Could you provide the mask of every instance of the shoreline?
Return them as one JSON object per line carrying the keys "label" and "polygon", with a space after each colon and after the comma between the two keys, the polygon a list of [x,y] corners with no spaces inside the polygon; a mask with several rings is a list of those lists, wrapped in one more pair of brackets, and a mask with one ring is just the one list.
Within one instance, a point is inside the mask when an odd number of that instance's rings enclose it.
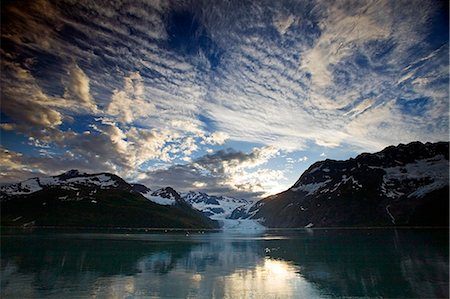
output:
{"label": "shoreline", "polygon": [[[38,229],[61,230],[82,230],[125,231],[148,232],[190,232],[195,233],[212,232],[235,231],[232,229],[226,229],[218,228],[220,229],[194,228],[159,228],[137,227],[96,227],[66,226],[32,226],[28,227],[18,226],[0,226],[0,234],[6,230],[17,230],[30,231]],[[265,228],[263,232],[286,231],[312,231],[335,230],[383,230],[390,229],[388,230],[417,229],[425,230],[432,229],[445,229],[450,230],[450,226],[358,226],[348,227],[342,226],[344,227],[319,227],[307,228],[303,227],[295,228]]]}

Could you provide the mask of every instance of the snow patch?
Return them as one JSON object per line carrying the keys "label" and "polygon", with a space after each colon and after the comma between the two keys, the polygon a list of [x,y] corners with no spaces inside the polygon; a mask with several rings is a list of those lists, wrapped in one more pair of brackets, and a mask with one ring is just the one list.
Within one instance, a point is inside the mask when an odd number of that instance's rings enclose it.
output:
{"label": "snow patch", "polygon": [[381,188],[384,195],[391,198],[397,198],[405,194],[389,187],[395,186],[396,182],[411,181],[419,182],[428,181],[428,183],[422,186],[418,186],[416,190],[409,194],[408,197],[422,197],[431,192],[439,189],[448,185],[449,175],[448,177],[449,161],[441,154],[429,159],[417,160],[413,163],[409,163],[401,166],[392,167],[383,169],[386,173],[383,178],[383,183]]}
{"label": "snow patch", "polygon": [[175,198],[174,198],[171,196],[170,198],[166,198],[159,196],[152,195],[151,189],[145,193],[141,193],[142,195],[151,201],[161,205],[174,205],[176,202]]}
{"label": "snow patch", "polygon": [[68,179],[64,182],[70,183],[69,184],[90,185],[95,185],[100,186],[101,189],[107,189],[107,187],[112,187],[110,186],[116,187],[117,185],[116,181],[114,181],[111,177],[104,174],[99,175],[84,177],[77,177]]}
{"label": "snow patch", "polygon": [[342,180],[334,185],[334,188],[329,192],[335,192],[341,185],[345,184],[350,181],[351,181],[353,190],[354,189],[358,189],[363,187],[353,176],[347,177],[346,175],[342,175]]}
{"label": "snow patch", "polygon": [[1,190],[8,194],[13,195],[17,195],[30,194],[39,191],[43,189],[39,183],[39,179],[37,178],[32,178],[25,181],[21,182],[17,184],[14,184],[2,187]]}
{"label": "snow patch", "polygon": [[176,202],[177,201],[173,198],[166,198],[159,196],[145,195],[143,194],[146,198],[155,203],[162,205],[174,205]]}
{"label": "snow patch", "polygon": [[330,182],[332,181],[330,180],[326,180],[326,181],[315,183],[313,183],[301,185],[297,187],[291,188],[291,191],[297,192],[298,191],[302,191],[307,193],[307,195],[310,195],[315,193],[316,192],[321,188]]}
{"label": "snow patch", "polygon": [[310,170],[309,173],[312,173],[317,171],[320,170],[323,165],[320,165]]}
{"label": "snow patch", "polygon": [[60,183],[60,182],[59,178],[55,177],[44,177],[39,179],[41,187],[42,186],[50,186],[59,185]]}
{"label": "snow patch", "polygon": [[344,184],[351,180],[351,181],[353,185],[354,188],[355,186],[359,188],[360,188],[364,187],[352,176],[348,177],[349,178],[344,178],[344,175],[343,178],[342,183]]}
{"label": "snow patch", "polygon": [[413,197],[421,198],[427,194],[431,192],[442,188],[448,185],[448,183],[447,181],[443,181],[439,180],[424,186],[419,187],[416,191],[413,192],[408,195],[408,198]]}

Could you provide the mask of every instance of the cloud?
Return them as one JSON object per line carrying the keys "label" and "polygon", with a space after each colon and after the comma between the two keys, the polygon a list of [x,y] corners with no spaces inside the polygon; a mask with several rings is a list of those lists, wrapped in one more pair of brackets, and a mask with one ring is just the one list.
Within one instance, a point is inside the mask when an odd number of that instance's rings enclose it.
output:
{"label": "cloud", "polygon": [[371,98],[367,99],[365,99],[361,102],[357,104],[349,111],[344,114],[347,115],[348,115],[352,117],[355,117],[360,114],[369,109],[375,102],[375,100]]}
{"label": "cloud", "polygon": [[111,164],[116,166],[115,172],[126,177],[136,175],[137,168],[143,163],[149,160],[153,160],[170,161],[174,159],[171,155],[186,151],[195,151],[190,144],[180,147],[174,148],[171,143],[176,142],[180,139],[178,135],[167,130],[148,129],[132,127],[128,129],[122,129],[115,123],[103,119],[100,124],[92,125],[92,132],[74,140],[67,145],[75,152],[80,155],[89,155],[95,157],[101,158]]}
{"label": "cloud", "polygon": [[[62,155],[58,154],[44,157],[32,157],[4,149],[3,157],[5,161],[11,161],[3,164],[5,168],[4,174],[5,178],[8,173],[19,173],[13,177],[24,179],[29,174],[54,175],[73,167],[88,172],[110,171],[131,180],[139,175],[139,166],[149,160],[173,161],[175,155],[190,154],[197,149],[195,143],[187,140],[183,146],[174,147],[173,143],[182,141],[179,136],[169,131],[161,131],[153,129],[132,128],[125,130],[121,129],[114,123],[103,120],[95,124],[91,125],[91,129],[82,133],[76,133],[66,134],[61,137],[55,137],[51,140],[31,138],[30,141],[36,146],[42,147],[42,142],[53,142],[66,152]],[[49,148],[49,144],[43,144],[45,148]]]}
{"label": "cloud", "polygon": [[48,139],[52,139],[52,135],[58,136],[65,133],[59,131],[59,126],[65,121],[71,120],[71,114],[77,114],[94,113],[97,109],[95,103],[89,93],[89,80],[82,70],[75,64],[69,67],[69,78],[65,83],[65,92],[63,97],[56,96],[52,96],[46,93],[32,74],[30,70],[16,63],[5,60],[2,63],[2,72],[1,81],[3,86],[2,91],[2,111],[15,122],[1,127],[4,129],[9,129],[14,128],[29,136],[40,137]]}
{"label": "cloud", "polygon": [[207,186],[208,185],[204,182],[196,181],[195,180],[192,184],[193,187],[198,188],[203,188]]}
{"label": "cloud", "polygon": [[44,128],[54,128],[58,126],[62,123],[63,115],[53,107],[53,100],[48,97],[37,84],[35,80],[29,71],[14,63],[2,61],[2,74],[1,78],[2,86],[2,112],[14,120],[18,124],[22,126],[28,126],[30,131],[37,130]]}
{"label": "cloud", "polygon": [[[95,97],[97,105],[105,107],[108,115],[124,124],[179,131],[212,141],[208,134],[213,134],[199,116],[203,115],[211,119],[214,127],[231,139],[279,146],[289,150],[303,149],[311,141],[324,146],[334,147],[344,144],[352,144],[356,138],[348,125],[357,114],[366,112],[385,101],[382,97],[396,98],[400,95],[395,84],[406,75],[416,82],[415,93],[431,92],[432,88],[417,82],[425,82],[430,74],[416,74],[413,65],[409,70],[411,74],[397,75],[415,57],[407,54],[413,46],[425,54],[416,60],[418,64],[431,61],[438,54],[424,44],[417,48],[416,43],[427,37],[427,22],[437,9],[431,2],[421,2],[422,10],[418,13],[405,3],[385,1],[369,2],[325,2],[267,5],[247,3],[240,9],[230,10],[227,3],[151,3],[138,1],[131,6],[112,3],[105,5],[83,1],[68,16],[63,13],[64,1],[58,6],[42,1],[30,10],[13,11],[17,18],[12,27],[18,29],[7,36],[23,47],[30,47],[21,40],[23,36],[32,34],[37,27],[46,32],[46,38],[59,53],[69,53],[79,64],[71,64],[68,90],[86,103]],[[167,46],[168,13],[187,9],[210,38],[208,42],[224,54],[216,57],[206,45],[195,55],[183,55]],[[58,24],[59,32],[45,26],[47,17]],[[78,39],[69,41],[63,32],[69,27]],[[282,36],[271,36],[266,29],[275,27]],[[48,51],[45,46],[36,42],[31,44],[39,51]],[[217,58],[218,67],[211,69],[210,55]],[[366,145],[360,142],[356,145],[365,149],[374,144],[371,139]],[[85,11],[94,11],[99,17],[92,19]],[[38,10],[45,13],[41,19],[35,14]],[[30,33],[23,32],[22,27],[30,28]],[[393,48],[392,53],[382,51]]]}
{"label": "cloud", "polygon": [[143,80],[139,72],[135,72],[124,78],[123,90],[114,90],[110,103],[107,108],[107,113],[112,116],[116,116],[122,123],[130,123],[140,118],[149,116],[153,113],[155,113],[155,108],[153,104],[147,100],[144,99],[144,87]]}
{"label": "cloud", "polygon": [[192,118],[186,118],[184,119],[177,119],[171,120],[170,124],[172,129],[186,132],[191,133],[192,133],[197,136],[202,136],[206,133],[204,131],[202,122],[196,119]]}
{"label": "cloud", "polygon": [[211,155],[206,155],[196,160],[195,161],[196,166],[213,174],[231,174],[246,168],[253,168],[265,163],[279,151],[277,148],[270,146],[267,147],[255,148],[248,154],[230,149],[226,150],[221,150]]}
{"label": "cloud", "polygon": [[55,31],[47,24],[53,24],[54,28],[59,28],[60,24],[58,11],[54,5],[47,1],[39,0],[37,1],[28,1],[4,6],[5,13],[8,17],[6,21],[8,22],[8,32],[2,31],[2,38],[10,40],[19,45],[50,52],[53,46],[52,41],[56,38]]}
{"label": "cloud", "polygon": [[76,64],[71,64],[68,68],[68,75],[69,77],[64,97],[69,99],[73,98],[78,101],[80,105],[85,107],[93,112],[96,112],[97,107],[92,97],[91,97],[89,84],[90,80],[80,67]]}
{"label": "cloud", "polygon": [[23,178],[22,172],[24,172],[26,168],[22,166],[21,159],[21,153],[12,152],[0,146],[0,179],[5,182],[14,182],[18,181]]}
{"label": "cloud", "polygon": [[[77,5],[65,0],[56,2],[40,1],[11,2],[4,5],[5,15],[1,55],[2,114],[6,117],[0,128],[25,135],[31,151],[36,154],[43,144],[51,147],[54,161],[46,160],[52,167],[21,157],[23,163],[31,163],[36,171],[50,172],[63,167],[64,151],[71,155],[69,160],[91,170],[111,170],[132,178],[143,177],[142,170],[159,182],[151,169],[170,167],[160,174],[168,181],[174,180],[187,188],[196,181],[211,186],[211,190],[262,192],[257,186],[274,182],[283,175],[256,162],[232,152],[224,151],[216,161],[212,150],[231,144],[239,149],[249,143],[256,144],[267,152],[307,150],[312,143],[325,147],[330,157],[338,147],[355,151],[372,151],[397,142],[448,140],[448,38],[434,32],[443,3],[432,1],[337,1],[289,2],[265,3],[246,1],[238,4],[226,1],[135,1],[131,3],[119,1],[78,1]],[[196,30],[180,36],[181,45],[173,46],[174,17],[184,11],[188,19],[196,22]],[[188,176],[192,169],[194,174],[201,175],[202,181]],[[178,170],[184,174],[176,180]],[[168,165],[186,163],[172,168]]]}
{"label": "cloud", "polygon": [[[355,50],[370,41],[377,41],[389,38],[393,21],[389,12],[390,8],[386,3],[380,2],[353,2],[352,4],[342,1],[330,5],[326,3],[326,17],[319,23],[321,31],[321,35],[315,43],[314,47],[305,53],[300,67],[305,70],[311,73],[313,85],[322,88],[330,85],[333,79],[332,76],[331,67],[337,64],[345,58],[353,54]],[[352,5],[352,9],[348,9],[348,5]],[[382,14],[378,13],[381,11],[385,12]]]}
{"label": "cloud", "polygon": [[309,159],[308,158],[307,156],[302,156],[304,157],[300,157],[297,161],[300,162],[305,162]]}
{"label": "cloud", "polygon": [[[425,43],[419,44],[429,33],[426,22],[436,11],[431,2],[423,3],[424,9],[414,15],[410,5],[400,2],[379,1],[375,2],[355,2],[342,1],[331,4],[327,2],[317,2],[310,15],[301,17],[308,24],[317,24],[316,31],[284,36],[289,40],[289,47],[284,47],[283,40],[243,35],[233,36],[233,31],[227,35],[239,40],[240,44],[236,45],[220,71],[220,82],[211,89],[211,100],[204,109],[219,129],[229,134],[232,139],[272,144],[291,150],[304,149],[311,141],[319,145],[332,148],[344,145],[365,150],[378,150],[392,143],[390,136],[402,136],[396,125],[402,119],[406,119],[410,131],[417,131],[402,137],[402,142],[408,142],[408,138],[414,138],[422,141],[443,139],[447,138],[443,131],[448,129],[444,119],[447,90],[445,84],[448,74],[440,73],[434,77],[442,79],[438,89],[442,94],[431,93],[433,89],[421,90],[417,87],[401,89],[396,85],[402,69],[412,61],[417,61],[420,66],[426,61],[428,66],[439,59],[437,53],[432,55],[436,50]],[[406,96],[412,99],[428,93],[434,104],[425,108],[436,112],[423,111],[422,120],[414,125],[406,116],[399,119],[391,113],[364,131],[353,131],[354,123],[364,120],[355,116],[376,113],[376,107]],[[431,130],[426,129],[425,123],[445,124],[440,129],[436,126]],[[437,72],[423,68],[422,78]],[[449,61],[444,61],[442,56],[441,65],[447,66]],[[297,11],[292,11],[292,15],[302,15]],[[400,115],[405,115],[401,109],[396,109]],[[426,59],[420,56],[422,52],[426,54]],[[264,23],[260,21],[259,26],[263,27]]]}
{"label": "cloud", "polygon": [[203,141],[205,144],[218,145],[224,144],[227,139],[229,139],[229,135],[227,133],[221,132],[215,132],[207,136],[203,139]]}
{"label": "cloud", "polygon": [[280,14],[273,18],[273,22],[275,27],[281,35],[284,35],[288,30],[291,26],[299,21],[299,18],[294,16],[290,14],[288,15],[284,15]]}
{"label": "cloud", "polygon": [[18,127],[14,124],[10,123],[1,123],[0,126],[1,129],[7,131],[11,131],[16,129]]}
{"label": "cloud", "polygon": [[221,150],[209,155],[205,155],[187,164],[181,165],[174,165],[167,168],[147,172],[147,178],[141,181],[150,186],[162,187],[165,186],[176,186],[177,190],[184,192],[191,190],[199,190],[213,194],[226,194],[232,196],[250,198],[270,194],[280,190],[279,182],[284,178],[284,172],[277,170],[273,170],[261,167],[279,152],[277,149],[272,147],[263,147],[261,148],[254,148],[251,152],[246,153],[230,149],[226,150]]}
{"label": "cloud", "polygon": [[109,165],[102,159],[91,159],[89,160],[83,159],[70,151],[65,152],[63,155],[52,156],[54,155],[29,156],[3,148],[0,148],[0,181],[4,183],[13,183],[27,179],[31,177],[51,175],[57,175],[69,169],[78,169],[85,172],[92,172],[92,169],[96,169],[100,171],[108,171],[113,172],[114,168]]}

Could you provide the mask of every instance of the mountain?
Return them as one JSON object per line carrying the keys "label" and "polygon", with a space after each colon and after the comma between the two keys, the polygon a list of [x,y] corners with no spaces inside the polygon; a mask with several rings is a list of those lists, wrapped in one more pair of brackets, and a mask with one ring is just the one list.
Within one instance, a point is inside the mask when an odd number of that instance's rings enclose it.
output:
{"label": "mountain", "polygon": [[304,172],[299,179],[290,189],[257,202],[250,210],[255,214],[251,218],[264,220],[263,224],[268,227],[320,227],[353,226],[448,226],[449,196],[449,142],[427,143],[414,142],[406,145],[390,146],[375,154],[363,153],[355,158],[344,161],[326,160],[315,163]]}
{"label": "mountain", "polygon": [[[218,224],[191,207],[171,188],[172,195],[177,197],[175,201],[169,205],[160,204],[145,197],[151,190],[142,185],[135,184],[131,185],[116,175],[108,173],[91,174],[81,173],[75,169],[56,176],[29,179],[19,183],[0,187],[1,226],[8,225],[16,226],[25,225],[48,226],[110,227],[187,228],[217,228]],[[168,194],[161,192],[156,195],[162,198]]]}
{"label": "mountain", "polygon": [[[231,219],[235,219],[242,218],[240,219],[248,218],[250,215],[247,214],[248,209],[253,205],[253,201],[225,196],[216,196],[205,194],[207,193],[190,191],[181,195],[185,202],[189,204],[195,209],[199,210],[208,217],[215,220]],[[241,211],[240,213],[237,211]]]}
{"label": "mountain", "polygon": [[200,192],[195,192],[191,191],[182,195],[183,200],[194,208],[198,210],[211,219],[217,220],[224,231],[231,231],[241,233],[258,233],[264,231],[265,228],[258,219],[249,219],[256,211],[253,206],[254,202],[250,200],[241,199],[225,196],[215,196]]}
{"label": "mountain", "polygon": [[170,187],[165,187],[152,192],[148,192],[143,194],[146,198],[156,203],[163,205],[179,205],[186,204],[177,191]]}
{"label": "mountain", "polygon": [[151,191],[151,189],[144,185],[140,184],[132,183],[134,184],[131,184],[133,191],[140,193],[145,194]]}

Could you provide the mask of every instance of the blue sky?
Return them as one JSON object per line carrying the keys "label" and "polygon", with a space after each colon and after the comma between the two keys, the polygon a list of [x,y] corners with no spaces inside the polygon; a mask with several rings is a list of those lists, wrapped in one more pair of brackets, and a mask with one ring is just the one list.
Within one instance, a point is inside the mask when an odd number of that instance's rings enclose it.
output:
{"label": "blue sky", "polygon": [[446,1],[107,1],[54,1],[2,1],[1,52],[1,151],[0,182],[11,182],[38,175],[54,175],[74,167],[87,172],[112,171],[130,181],[145,183],[152,188],[170,185],[180,191],[196,190],[248,198],[265,196],[287,189],[314,162],[325,158],[346,159],[363,152],[377,151],[387,146],[414,141],[444,141],[449,139],[448,6]]}

